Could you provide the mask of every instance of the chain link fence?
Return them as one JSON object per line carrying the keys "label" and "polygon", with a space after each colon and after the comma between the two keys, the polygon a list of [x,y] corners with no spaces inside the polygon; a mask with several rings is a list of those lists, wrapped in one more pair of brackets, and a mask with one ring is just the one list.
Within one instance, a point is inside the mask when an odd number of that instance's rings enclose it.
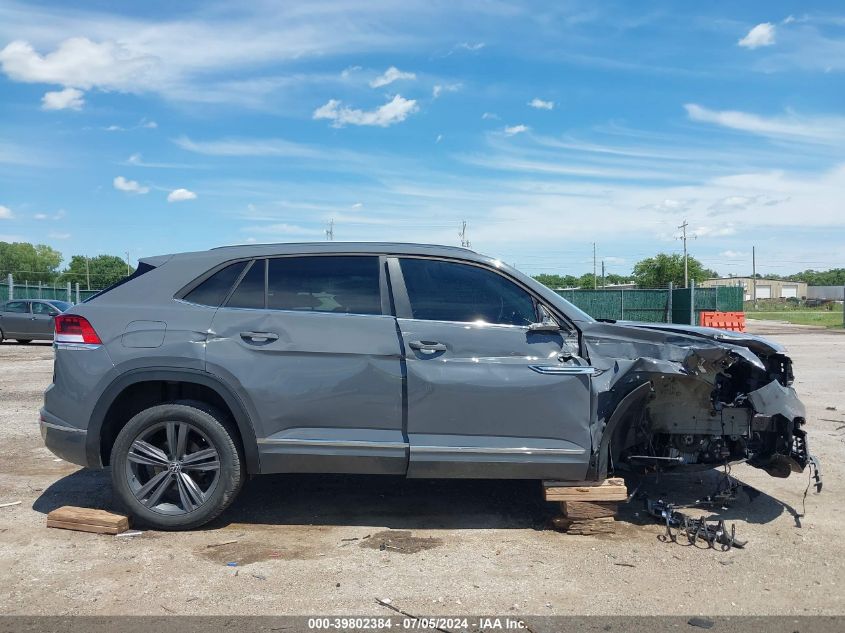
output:
{"label": "chain link fence", "polygon": [[12,275],[8,275],[4,283],[0,284],[0,303],[12,299],[38,299],[67,301],[74,304],[79,303],[100,291],[98,290],[85,290],[80,288],[78,283],[72,284],[68,282],[64,284],[50,284],[25,282],[21,283],[16,282]]}
{"label": "chain link fence", "polygon": [[664,323],[691,324],[700,324],[700,313],[704,311],[743,312],[743,288],[737,287],[697,288],[693,285],[689,288],[637,289],[602,289],[590,290],[576,289],[555,291],[560,295],[594,318]]}

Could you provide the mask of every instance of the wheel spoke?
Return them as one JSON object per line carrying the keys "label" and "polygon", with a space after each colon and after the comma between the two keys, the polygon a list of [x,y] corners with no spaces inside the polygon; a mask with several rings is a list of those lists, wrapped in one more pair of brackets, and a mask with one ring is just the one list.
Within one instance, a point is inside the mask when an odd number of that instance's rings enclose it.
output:
{"label": "wheel spoke", "polygon": [[181,500],[185,510],[189,512],[195,509],[205,501],[205,495],[199,487],[187,473],[181,472],[177,474],[177,484]]}
{"label": "wheel spoke", "polygon": [[167,467],[169,461],[167,455],[160,449],[140,439],[134,441],[131,446],[128,459],[136,463],[154,466]]}
{"label": "wheel spoke", "polygon": [[208,448],[186,455],[182,461],[182,468],[188,470],[212,471],[220,468],[217,451],[212,448]]}
{"label": "wheel spoke", "polygon": [[163,494],[172,484],[172,474],[168,471],[162,471],[153,477],[134,494],[145,506],[150,507],[155,506]]}
{"label": "wheel spoke", "polygon": [[171,460],[179,460],[186,450],[187,441],[187,437],[190,425],[176,422],[168,422],[166,425],[167,446]]}

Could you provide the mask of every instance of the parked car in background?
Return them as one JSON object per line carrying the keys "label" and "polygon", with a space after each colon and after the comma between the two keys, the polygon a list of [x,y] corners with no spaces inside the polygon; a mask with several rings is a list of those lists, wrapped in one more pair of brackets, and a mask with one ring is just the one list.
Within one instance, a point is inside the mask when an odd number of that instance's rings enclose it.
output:
{"label": "parked car in background", "polygon": [[9,301],[0,306],[0,342],[9,339],[14,339],[21,343],[28,343],[34,340],[53,340],[54,330],[54,318],[73,305],[65,301],[53,300],[22,299]]}
{"label": "parked car in background", "polygon": [[229,247],[142,259],[134,274],[56,318],[54,375],[39,416],[46,447],[63,459],[95,469],[110,466],[114,492],[129,512],[145,524],[166,529],[194,528],[216,517],[232,502],[248,475],[268,473],[366,473],[428,478],[516,478],[598,481],[627,468],[711,468],[742,459],[778,478],[804,469],[811,460],[804,431],[805,409],[794,391],[791,361],[778,344],[751,335],[690,326],[596,321],[545,286],[497,260],[463,248],[404,244],[323,242]]}

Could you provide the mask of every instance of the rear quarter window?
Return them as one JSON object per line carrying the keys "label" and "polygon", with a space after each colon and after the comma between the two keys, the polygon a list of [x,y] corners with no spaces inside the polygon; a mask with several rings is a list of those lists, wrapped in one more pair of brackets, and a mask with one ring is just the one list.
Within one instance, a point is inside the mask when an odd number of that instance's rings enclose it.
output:
{"label": "rear quarter window", "polygon": [[203,281],[183,297],[184,300],[193,303],[215,307],[220,306],[229,294],[232,288],[249,262],[243,261],[228,265],[213,274]]}

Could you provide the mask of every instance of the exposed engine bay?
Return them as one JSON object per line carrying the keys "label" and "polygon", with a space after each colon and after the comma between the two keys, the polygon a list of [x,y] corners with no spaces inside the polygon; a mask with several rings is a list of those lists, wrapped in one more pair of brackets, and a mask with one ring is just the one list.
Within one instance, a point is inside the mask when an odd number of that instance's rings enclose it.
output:
{"label": "exposed engine bay", "polygon": [[780,345],[756,336],[707,328],[658,324],[601,322],[583,330],[583,342],[591,364],[599,370],[594,379],[597,404],[592,471],[599,478],[611,472],[632,469],[709,468],[743,460],[775,477],[787,477],[793,472],[801,472],[810,464],[815,470],[817,488],[822,487],[817,464],[809,452],[805,429],[805,409],[793,387],[792,362]]}

